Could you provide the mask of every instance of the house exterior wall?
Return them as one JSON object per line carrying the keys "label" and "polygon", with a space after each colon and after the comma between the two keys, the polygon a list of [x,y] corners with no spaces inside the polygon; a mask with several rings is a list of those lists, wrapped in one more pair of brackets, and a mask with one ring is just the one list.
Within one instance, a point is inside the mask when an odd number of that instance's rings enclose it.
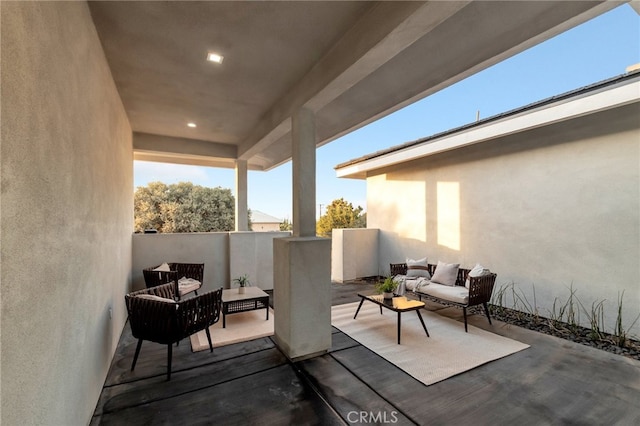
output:
{"label": "house exterior wall", "polygon": [[106,61],[87,6],[85,2],[1,2],[1,71],[2,91],[1,114],[1,181],[2,187],[1,222],[2,242],[1,275],[1,423],[7,425],[30,424],[87,425],[90,421],[126,318],[123,296],[129,288],[131,265],[131,234],[133,227],[133,178],[131,129]]}
{"label": "house exterior wall", "polygon": [[[430,262],[454,262],[468,268],[480,263],[497,273],[496,289],[512,283],[531,305],[536,304],[541,315],[549,316],[555,300],[561,305],[568,300],[571,286],[583,306],[590,310],[593,301],[605,300],[605,324],[610,331],[616,318],[618,296],[624,292],[623,317],[627,328],[635,320],[640,304],[639,264],[640,218],[640,104],[632,104],[412,161],[370,173],[367,178],[368,227],[380,229],[380,270],[388,272],[389,263],[427,256]],[[588,316],[583,311],[579,321],[588,325]],[[640,324],[636,323],[631,334],[640,335]]]}
{"label": "house exterior wall", "polygon": [[280,231],[280,224],[278,223],[267,223],[259,222],[257,223],[253,222],[251,228],[252,231],[261,232],[269,232]]}

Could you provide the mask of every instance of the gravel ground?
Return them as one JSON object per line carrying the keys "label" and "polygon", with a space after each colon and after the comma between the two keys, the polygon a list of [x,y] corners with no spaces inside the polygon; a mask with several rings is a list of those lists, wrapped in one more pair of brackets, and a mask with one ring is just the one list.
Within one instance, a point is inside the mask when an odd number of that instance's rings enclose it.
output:
{"label": "gravel ground", "polygon": [[[590,329],[577,326],[570,326],[569,324],[555,321],[542,317],[535,317],[532,315],[506,308],[500,308],[490,304],[490,309],[492,317],[506,323],[515,325],[582,344],[634,359],[640,361],[640,341],[627,338],[624,347],[620,347],[616,342],[616,336],[606,333],[602,333],[598,336],[595,336]],[[473,310],[476,314],[484,315],[482,308],[474,307]]]}

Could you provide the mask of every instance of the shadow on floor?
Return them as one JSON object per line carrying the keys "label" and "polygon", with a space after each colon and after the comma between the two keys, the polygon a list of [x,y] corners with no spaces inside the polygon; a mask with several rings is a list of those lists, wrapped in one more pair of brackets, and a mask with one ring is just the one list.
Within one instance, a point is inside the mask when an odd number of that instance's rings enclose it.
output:
{"label": "shadow on floor", "polygon": [[[126,324],[92,420],[91,425],[129,424],[312,425],[355,424],[482,424],[505,425],[575,424],[586,425],[617,424],[640,424],[640,362],[496,321],[491,327],[484,316],[473,315],[468,319],[470,324],[531,345],[528,349],[484,365],[431,386],[425,386],[335,328],[332,335],[332,348],[328,354],[292,364],[268,337],[214,349],[213,354],[207,351],[192,353],[188,340],[174,348],[172,381],[166,382],[166,346],[144,342],[135,372],[129,372],[136,342]],[[332,284],[333,305],[358,301],[358,290],[372,288],[371,283]],[[462,315],[461,310],[429,304],[426,308],[459,320]]]}

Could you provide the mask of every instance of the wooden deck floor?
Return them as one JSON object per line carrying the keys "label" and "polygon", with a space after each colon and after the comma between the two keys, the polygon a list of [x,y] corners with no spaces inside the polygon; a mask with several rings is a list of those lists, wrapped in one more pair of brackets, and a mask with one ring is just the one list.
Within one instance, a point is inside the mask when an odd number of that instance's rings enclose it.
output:
{"label": "wooden deck floor", "polygon": [[[471,324],[529,344],[531,348],[430,386],[424,385],[334,328],[332,350],[324,356],[292,364],[268,338],[217,348],[211,353],[207,351],[193,353],[187,340],[174,348],[172,380],[166,381],[166,347],[148,342],[144,342],[135,372],[129,371],[136,343],[127,324],[124,330],[107,379],[92,420],[91,425],[154,425],[158,424],[177,425],[213,424],[222,425],[314,425],[391,423],[398,425],[422,424],[437,425],[461,424],[526,425],[568,424],[591,425],[614,424],[625,425],[640,424],[640,362],[520,328],[497,323],[490,327],[484,316],[470,316]],[[334,304],[357,302],[356,292],[367,284],[333,284],[332,292]],[[462,316],[460,310],[429,305],[429,309],[457,318]]]}

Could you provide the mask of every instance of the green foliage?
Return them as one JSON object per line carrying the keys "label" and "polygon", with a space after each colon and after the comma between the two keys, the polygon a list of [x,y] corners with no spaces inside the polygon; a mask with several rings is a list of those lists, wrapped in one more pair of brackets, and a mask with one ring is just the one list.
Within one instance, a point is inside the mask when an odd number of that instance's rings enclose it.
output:
{"label": "green foliage", "polygon": [[578,333],[581,327],[580,312],[584,313],[589,320],[588,337],[594,341],[610,341],[620,347],[627,347],[630,341],[629,332],[640,319],[640,312],[628,327],[623,324],[623,299],[624,291],[618,295],[618,300],[616,321],[611,334],[605,332],[605,315],[604,300],[592,302],[590,309],[586,308],[576,295],[576,291],[573,287],[573,282],[569,287],[569,296],[563,304],[556,296],[553,302],[548,318],[539,316],[535,298],[535,286],[534,290],[534,304],[530,304],[523,293],[518,293],[515,289],[515,282],[501,286],[495,290],[492,296],[490,308],[495,315],[505,315],[508,310],[512,316],[518,319],[530,318],[534,323],[542,323],[561,335]]}
{"label": "green foliage", "polygon": [[252,220],[252,213],[251,209],[248,209],[248,225],[247,229],[250,230],[252,230],[253,221]]}
{"label": "green foliage", "polygon": [[159,182],[153,182],[144,187],[137,187],[134,196],[134,215],[136,232],[141,232],[149,228],[153,228],[163,233],[204,232],[229,231],[235,228],[235,201],[230,189],[204,187],[185,182],[169,185]]}
{"label": "green foliage", "polygon": [[250,280],[249,280],[247,275],[245,273],[245,275],[238,277],[233,280],[233,282],[238,284],[240,287],[244,287],[249,286],[251,285]]}
{"label": "green foliage", "polygon": [[366,228],[366,214],[362,213],[363,209],[359,206],[355,209],[352,204],[340,198],[328,205],[325,214],[321,216],[316,225],[316,232],[318,236],[326,237],[330,237],[333,229],[352,228]]}
{"label": "green foliage", "polygon": [[285,218],[283,222],[280,225],[280,231],[292,231],[292,224],[289,220]]}
{"label": "green foliage", "polygon": [[569,286],[570,293],[569,297],[565,303],[561,306],[560,305],[556,306],[557,298],[554,299],[552,309],[550,312],[550,317],[554,326],[558,326],[561,322],[567,324],[570,329],[575,332],[580,323],[580,312],[575,303],[582,305],[577,298],[572,283],[570,287]]}
{"label": "green foliage", "polygon": [[614,342],[620,347],[625,347],[627,343],[628,337],[628,330],[630,330],[640,318],[640,313],[628,328],[623,327],[622,314],[623,308],[622,310],[624,291],[618,297],[618,302],[616,322],[614,330]]}
{"label": "green foliage", "polygon": [[379,282],[375,287],[377,292],[380,293],[392,293],[396,289],[398,284],[393,280],[393,277],[387,277],[383,282]]}

